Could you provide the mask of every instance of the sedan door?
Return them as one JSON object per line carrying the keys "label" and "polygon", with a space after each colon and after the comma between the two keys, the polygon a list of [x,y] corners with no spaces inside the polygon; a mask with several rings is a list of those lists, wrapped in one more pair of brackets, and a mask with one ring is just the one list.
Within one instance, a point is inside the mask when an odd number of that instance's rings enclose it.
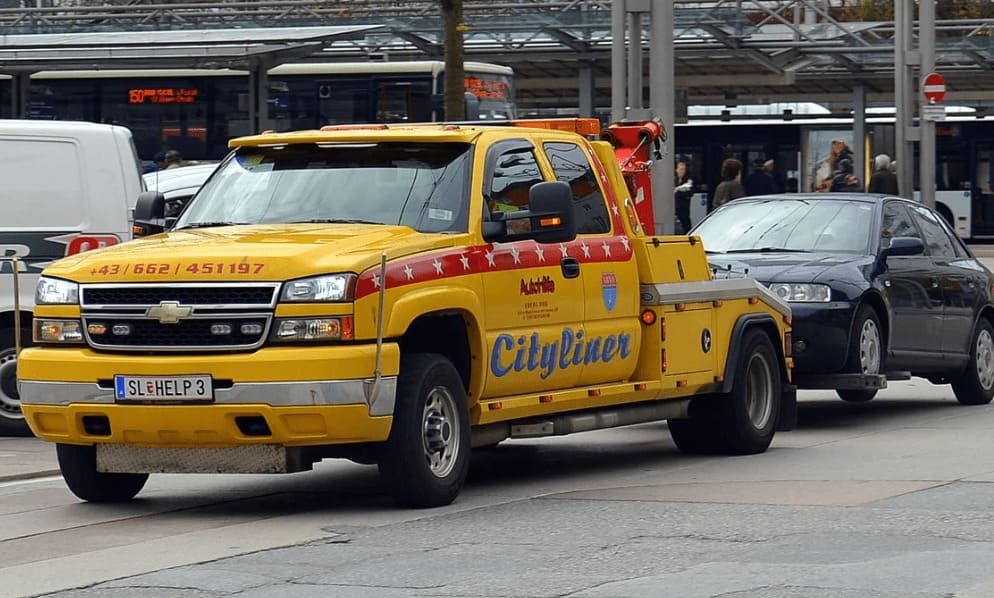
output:
{"label": "sedan door", "polygon": [[943,295],[942,334],[942,352],[962,355],[968,353],[972,338],[975,315],[980,308],[986,277],[982,267],[970,257],[953,235],[940,221],[935,213],[922,206],[912,206],[911,210],[917,224],[922,231],[934,271],[933,277],[938,281]]}
{"label": "sedan door", "polygon": [[[890,338],[891,366],[906,367],[905,360],[923,357],[927,354],[935,356],[941,352],[943,298],[940,283],[933,270],[932,259],[928,255],[888,256],[887,269],[878,278],[891,309]],[[888,201],[883,206],[881,238],[881,247],[887,247],[892,239],[898,237],[912,237],[924,240],[904,202]]]}

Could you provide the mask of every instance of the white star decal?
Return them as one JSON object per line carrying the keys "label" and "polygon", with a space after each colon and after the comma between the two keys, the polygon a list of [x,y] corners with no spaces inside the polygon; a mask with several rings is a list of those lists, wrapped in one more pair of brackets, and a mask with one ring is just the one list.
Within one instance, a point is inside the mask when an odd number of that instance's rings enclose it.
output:
{"label": "white star decal", "polygon": [[612,209],[615,216],[616,216],[620,215],[620,211],[617,205],[616,204],[612,206]]}
{"label": "white star decal", "polygon": [[495,257],[493,252],[491,251],[487,251],[485,255],[486,258],[490,267],[495,267]]}
{"label": "white star decal", "polygon": [[443,264],[436,257],[433,261],[433,265],[435,269],[437,275],[442,275],[443,273]]}
{"label": "white star decal", "polygon": [[413,270],[410,265],[411,264],[406,264],[404,268],[404,271],[406,275],[408,280],[413,280],[414,278]]}
{"label": "white star decal", "polygon": [[538,261],[540,262],[544,262],[545,261],[544,254],[544,250],[541,246],[536,244],[535,251],[538,257]]}
{"label": "white star decal", "polygon": [[621,241],[625,249],[626,253],[630,250],[629,241],[627,237],[621,237]]}
{"label": "white star decal", "polygon": [[463,253],[460,258],[460,262],[462,263],[464,270],[470,270],[469,260],[467,256]]}
{"label": "white star decal", "polygon": [[562,257],[568,257],[568,249],[565,245],[564,243],[560,243],[559,248],[562,254]]}
{"label": "white star decal", "polygon": [[373,282],[375,288],[380,288],[381,284],[381,280],[380,275],[376,274],[373,274],[373,278],[372,282]]}
{"label": "white star decal", "polygon": [[611,256],[611,252],[610,245],[605,241],[601,246],[604,252],[605,256]]}
{"label": "white star decal", "polygon": [[515,264],[520,264],[521,262],[520,257],[520,253],[517,247],[512,247],[511,250],[512,257]]}
{"label": "white star decal", "polygon": [[590,248],[585,243],[581,243],[581,248],[583,252],[585,258],[590,258]]}

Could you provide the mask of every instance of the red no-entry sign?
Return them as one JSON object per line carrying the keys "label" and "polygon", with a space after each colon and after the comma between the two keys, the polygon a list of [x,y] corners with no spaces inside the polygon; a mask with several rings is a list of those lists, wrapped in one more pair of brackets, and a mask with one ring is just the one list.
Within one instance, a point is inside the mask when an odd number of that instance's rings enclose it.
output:
{"label": "red no-entry sign", "polygon": [[934,103],[941,102],[945,95],[946,91],[945,80],[943,76],[938,73],[932,72],[927,75],[923,78],[922,87],[923,93],[926,99]]}

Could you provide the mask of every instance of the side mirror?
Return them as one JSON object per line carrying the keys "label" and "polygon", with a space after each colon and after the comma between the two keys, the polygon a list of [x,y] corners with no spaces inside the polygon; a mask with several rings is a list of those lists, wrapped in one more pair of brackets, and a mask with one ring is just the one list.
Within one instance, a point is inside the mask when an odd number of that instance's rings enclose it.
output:
{"label": "side mirror", "polygon": [[[512,212],[491,212],[492,222],[484,222],[484,239],[488,241],[512,241],[532,239],[540,243],[558,243],[572,241],[576,236],[576,225],[573,212],[573,197],[571,188],[567,183],[556,181],[536,183],[529,190],[529,209]],[[513,226],[507,227],[507,223],[527,219],[529,223],[528,231],[516,232]]]}
{"label": "side mirror", "polygon": [[924,245],[921,239],[914,237],[896,237],[892,239],[889,247],[883,249],[882,256],[901,256],[918,255],[924,253]]}
{"label": "side mirror", "polygon": [[163,193],[155,191],[147,191],[139,194],[134,211],[133,236],[137,238],[159,233],[165,231],[165,198]]}

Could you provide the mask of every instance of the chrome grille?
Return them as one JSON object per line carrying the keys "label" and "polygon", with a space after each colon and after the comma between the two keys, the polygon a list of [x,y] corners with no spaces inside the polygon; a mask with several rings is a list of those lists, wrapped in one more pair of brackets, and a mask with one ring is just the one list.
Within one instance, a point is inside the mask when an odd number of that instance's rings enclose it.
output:
{"label": "chrome grille", "polygon": [[214,351],[247,350],[257,348],[265,342],[271,326],[279,287],[278,283],[210,284],[176,284],[106,285],[81,285],[82,318],[87,342],[93,348],[104,350],[129,351]]}

